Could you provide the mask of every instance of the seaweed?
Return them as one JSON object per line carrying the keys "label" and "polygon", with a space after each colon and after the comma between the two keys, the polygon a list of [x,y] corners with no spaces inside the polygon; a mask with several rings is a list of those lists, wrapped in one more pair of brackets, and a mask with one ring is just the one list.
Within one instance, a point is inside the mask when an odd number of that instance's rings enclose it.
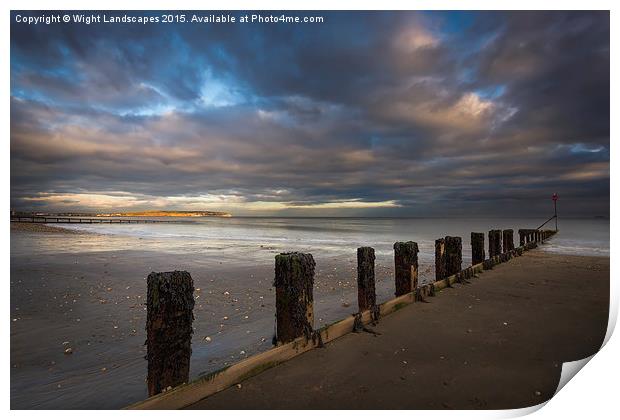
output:
{"label": "seaweed", "polygon": [[228,369],[229,369],[230,366],[225,366],[221,368],[214,371],[202,374],[199,378],[200,381],[210,382],[211,381],[220,374]]}
{"label": "seaweed", "polygon": [[401,302],[394,305],[394,312],[395,312],[407,306],[407,304],[403,302]]}
{"label": "seaweed", "polygon": [[272,362],[267,362],[259,365],[255,367],[247,372],[239,376],[236,380],[237,383],[242,382],[248,379],[276,366],[281,363],[278,361],[270,361]]}

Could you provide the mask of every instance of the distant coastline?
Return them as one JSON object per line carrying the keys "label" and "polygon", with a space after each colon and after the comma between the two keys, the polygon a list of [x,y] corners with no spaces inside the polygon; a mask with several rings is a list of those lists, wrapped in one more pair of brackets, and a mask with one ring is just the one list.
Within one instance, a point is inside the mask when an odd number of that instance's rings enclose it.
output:
{"label": "distant coastline", "polygon": [[102,217],[144,217],[142,216],[151,217],[232,217],[232,214],[226,212],[212,211],[165,211],[154,210],[150,211],[129,212],[107,213],[99,213],[95,216]]}
{"label": "distant coastline", "polygon": [[49,213],[45,212],[35,212],[11,211],[11,217],[86,217],[226,217],[224,218],[232,217],[232,213],[217,211],[177,211],[155,210],[145,210],[147,211],[125,212],[109,212],[103,213],[81,212],[64,212],[60,213],[56,212]]}

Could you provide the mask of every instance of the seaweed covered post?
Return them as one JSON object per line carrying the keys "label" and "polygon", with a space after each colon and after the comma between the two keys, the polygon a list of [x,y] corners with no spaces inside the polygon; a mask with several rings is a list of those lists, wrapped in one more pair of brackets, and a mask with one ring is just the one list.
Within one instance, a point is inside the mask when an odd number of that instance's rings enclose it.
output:
{"label": "seaweed covered post", "polygon": [[395,295],[400,296],[412,292],[417,288],[418,278],[418,246],[416,242],[396,242],[394,246],[395,272]]}
{"label": "seaweed covered post", "polygon": [[357,249],[357,263],[358,303],[360,313],[366,310],[370,310],[376,306],[375,277],[375,250],[371,247],[361,247]]}
{"label": "seaweed covered post", "polygon": [[475,265],[481,263],[485,260],[484,239],[484,233],[471,232],[471,237],[472,261],[472,265]]}
{"label": "seaweed covered post", "polygon": [[503,230],[502,234],[503,242],[503,252],[505,253],[514,250],[513,230],[511,229],[505,229],[507,230]]}
{"label": "seaweed covered post", "polygon": [[518,230],[519,238],[519,243],[520,247],[523,247],[526,243],[526,236],[525,231],[524,229],[520,229]]}
{"label": "seaweed covered post", "polygon": [[170,272],[150,273],[147,279],[147,318],[146,325],[147,337],[146,341],[148,366],[147,381],[148,394],[151,396],[173,387],[189,381],[190,357],[192,352],[191,346],[194,300],[194,287],[191,275],[185,271],[174,271]]}
{"label": "seaweed covered post", "polygon": [[502,248],[501,250],[502,245],[501,234],[501,230],[490,230],[488,233],[489,243],[488,248],[489,246],[489,258],[492,258],[501,254]]}
{"label": "seaweed covered post", "polygon": [[462,241],[461,237],[457,237],[445,236],[446,262],[446,275],[449,276],[456,274],[460,272],[462,268]]}
{"label": "seaweed covered post", "polygon": [[438,281],[444,279],[446,276],[446,270],[445,247],[445,240],[442,238],[440,238],[435,241],[435,280]]}
{"label": "seaweed covered post", "polygon": [[297,338],[303,336],[309,339],[312,335],[314,319],[313,306],[313,288],[315,268],[315,262],[311,254],[294,252],[278,254],[275,258],[275,277],[274,284],[276,291],[276,342],[280,344],[292,341]]}

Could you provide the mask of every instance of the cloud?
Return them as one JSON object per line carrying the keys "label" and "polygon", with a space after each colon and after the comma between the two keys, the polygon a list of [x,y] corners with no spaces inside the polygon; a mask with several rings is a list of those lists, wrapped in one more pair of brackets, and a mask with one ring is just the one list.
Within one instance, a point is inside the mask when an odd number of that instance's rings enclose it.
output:
{"label": "cloud", "polygon": [[[544,212],[547,204],[540,199],[556,191],[569,200],[576,215],[609,214],[609,14],[605,12],[485,12],[455,13],[329,12],[323,25],[156,26],[28,26],[11,23],[11,201],[14,208],[149,208],[156,207],[234,209],[235,214],[328,214],[353,215],[520,214],[524,209]],[[576,197],[593,197],[583,204]]]}

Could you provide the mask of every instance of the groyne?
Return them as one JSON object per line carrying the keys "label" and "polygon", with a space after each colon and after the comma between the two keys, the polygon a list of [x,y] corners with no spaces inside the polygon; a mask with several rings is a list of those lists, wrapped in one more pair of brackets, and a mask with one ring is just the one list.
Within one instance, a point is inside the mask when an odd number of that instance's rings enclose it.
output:
{"label": "groyne", "polygon": [[[149,387],[150,398],[127,407],[133,409],[182,408],[308,351],[355,331],[363,329],[402,307],[418,301],[423,301],[455,283],[467,283],[479,273],[521,255],[554,235],[556,231],[549,230],[519,229],[520,246],[514,248],[512,230],[492,230],[488,232],[488,258],[484,258],[484,233],[472,232],[472,265],[462,269],[462,238],[447,236],[436,241],[435,251],[436,281],[426,285],[418,285],[418,246],[416,242],[398,242],[394,244],[395,276],[394,280],[395,298],[377,305],[374,290],[374,249],[365,246],[358,249],[358,301],[359,312],[339,321],[316,330],[313,329],[314,316],[312,291],[315,263],[311,254],[287,253],[276,256],[275,274],[276,302],[276,334],[274,338],[275,347],[265,352],[248,358],[236,364],[190,381],[185,369],[175,369],[169,380],[149,371],[148,376],[157,382],[157,387]],[[149,366],[162,366],[162,360],[175,359],[175,366],[189,366],[190,351],[180,352],[176,349],[180,339],[178,330],[163,327],[175,321],[152,323],[148,326],[149,337],[157,337],[161,342],[147,341]],[[164,282],[166,294],[157,294],[157,299],[148,299],[146,311],[161,314],[161,307],[169,307],[169,315],[159,315],[170,320],[193,320],[193,302],[179,305],[179,299],[188,295],[192,277],[187,273],[187,282]],[[152,273],[148,278],[171,278],[175,272],[165,273]],[[188,340],[186,334],[182,339],[185,344]],[[177,343],[174,345],[161,345],[161,343]]]}

